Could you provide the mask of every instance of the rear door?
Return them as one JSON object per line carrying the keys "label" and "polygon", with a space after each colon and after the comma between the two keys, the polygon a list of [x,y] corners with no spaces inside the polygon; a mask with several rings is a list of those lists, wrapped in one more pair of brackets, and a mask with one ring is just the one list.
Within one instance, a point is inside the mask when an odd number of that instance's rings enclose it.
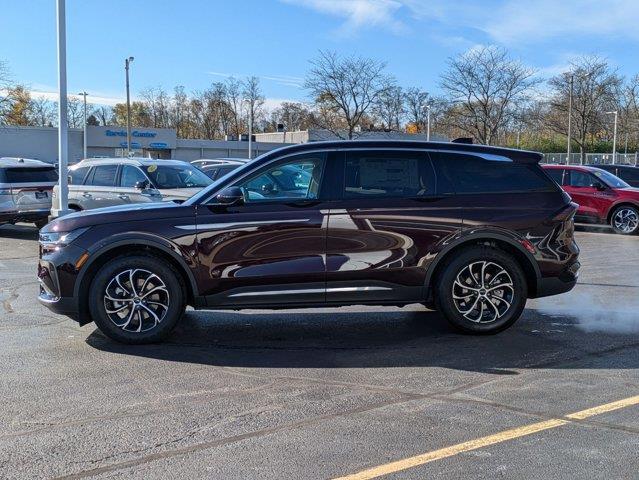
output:
{"label": "rear door", "polygon": [[[215,205],[213,200],[197,207],[197,240],[200,268],[198,274],[198,283],[210,306],[238,305],[251,306],[277,305],[282,303],[303,305],[323,303],[325,299],[325,245],[329,203],[324,192],[325,176],[331,155],[324,152],[310,152],[282,157],[233,182],[244,191],[244,203],[234,206]],[[277,184],[271,183],[275,177]]]}
{"label": "rear door", "polygon": [[354,149],[340,153],[340,177],[336,184],[339,199],[330,211],[327,241],[327,302],[370,303],[404,301],[424,301],[426,272],[441,243],[461,228],[460,212],[451,196],[437,194],[435,173],[429,155],[424,151],[377,149]]}
{"label": "rear door", "polygon": [[53,187],[59,178],[53,165],[43,167],[12,167],[5,170],[6,179],[11,189],[13,201],[16,206],[18,211],[22,212],[46,210],[51,208],[51,196]]}
{"label": "rear door", "polygon": [[120,205],[127,203],[125,196],[115,191],[118,168],[118,164],[94,165],[86,178],[84,185],[78,190],[78,201],[82,209],[89,209]]}

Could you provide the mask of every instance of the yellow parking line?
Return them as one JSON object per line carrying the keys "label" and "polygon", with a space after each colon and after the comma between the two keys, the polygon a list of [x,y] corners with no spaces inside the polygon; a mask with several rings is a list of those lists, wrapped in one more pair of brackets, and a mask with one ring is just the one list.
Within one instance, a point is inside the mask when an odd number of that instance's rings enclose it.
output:
{"label": "yellow parking line", "polygon": [[341,477],[334,480],[367,480],[415,467],[438,460],[506,441],[562,426],[572,422],[569,420],[580,420],[604,413],[639,404],[639,395],[566,415],[563,419],[555,419],[526,425],[458,444],[389,463],[368,469],[349,475]]}

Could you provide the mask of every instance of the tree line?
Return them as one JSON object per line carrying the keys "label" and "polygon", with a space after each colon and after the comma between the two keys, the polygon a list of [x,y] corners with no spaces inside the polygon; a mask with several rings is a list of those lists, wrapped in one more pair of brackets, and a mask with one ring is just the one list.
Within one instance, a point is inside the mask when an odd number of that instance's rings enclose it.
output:
{"label": "tree line", "polygon": [[[174,128],[180,138],[219,139],[246,133],[251,118],[253,132],[272,132],[282,127],[288,131],[318,128],[329,130],[341,138],[355,138],[365,131],[406,131],[412,133],[425,133],[430,115],[432,132],[452,138],[466,136],[481,144],[526,148],[543,151],[565,151],[568,126],[568,103],[572,96],[571,122],[573,151],[606,152],[612,149],[613,117],[609,112],[618,111],[618,151],[634,152],[639,149],[639,75],[624,78],[603,58],[595,56],[576,57],[562,73],[543,79],[538,72],[515,59],[502,47],[488,46],[475,48],[449,59],[438,79],[439,95],[433,95],[422,87],[402,87],[389,72],[385,62],[358,56],[341,56],[331,51],[322,51],[311,61],[303,86],[308,98],[308,102],[284,102],[276,108],[267,109],[258,77],[232,78],[213,83],[205,90],[187,92],[184,86],[176,86],[171,92],[159,87],[145,88],[131,104],[132,125],[139,127]],[[47,126],[56,124],[57,108],[54,102],[32,96],[26,86],[11,84],[6,64],[0,63],[0,125],[26,125]],[[89,125],[126,125],[126,105],[120,102],[114,106],[90,105]],[[83,107],[80,99],[71,96],[68,105],[69,127],[81,128],[83,121]]]}

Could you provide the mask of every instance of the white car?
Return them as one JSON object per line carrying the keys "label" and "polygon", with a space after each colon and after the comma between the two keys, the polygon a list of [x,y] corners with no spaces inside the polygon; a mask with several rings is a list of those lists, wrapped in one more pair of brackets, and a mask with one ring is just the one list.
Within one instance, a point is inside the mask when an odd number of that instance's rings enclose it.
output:
{"label": "white car", "polygon": [[1,157],[0,162],[0,224],[23,222],[34,223],[39,229],[46,224],[52,205],[52,190],[58,179],[58,175],[54,166],[41,161],[30,159],[7,157]]}
{"label": "white car", "polygon": [[[125,204],[170,201],[184,201],[213,181],[196,167],[187,162],[176,160],[160,160],[145,158],[102,158],[84,160],[69,168],[69,209],[78,211]],[[59,193],[56,186],[53,193],[55,199]]]}

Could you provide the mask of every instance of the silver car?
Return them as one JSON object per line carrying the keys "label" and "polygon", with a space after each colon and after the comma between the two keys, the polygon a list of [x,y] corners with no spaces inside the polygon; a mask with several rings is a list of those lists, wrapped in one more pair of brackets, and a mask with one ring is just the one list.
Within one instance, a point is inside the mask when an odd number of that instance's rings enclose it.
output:
{"label": "silver car", "polygon": [[7,157],[1,157],[0,162],[0,224],[23,222],[33,223],[39,228],[45,225],[51,209],[51,192],[58,179],[58,175],[53,165],[37,160]]}
{"label": "silver car", "polygon": [[[101,158],[82,161],[69,168],[69,208],[76,211],[126,204],[185,200],[213,182],[202,171],[187,162],[176,160],[160,160],[144,158]],[[55,199],[59,193],[56,186],[53,193]]]}

